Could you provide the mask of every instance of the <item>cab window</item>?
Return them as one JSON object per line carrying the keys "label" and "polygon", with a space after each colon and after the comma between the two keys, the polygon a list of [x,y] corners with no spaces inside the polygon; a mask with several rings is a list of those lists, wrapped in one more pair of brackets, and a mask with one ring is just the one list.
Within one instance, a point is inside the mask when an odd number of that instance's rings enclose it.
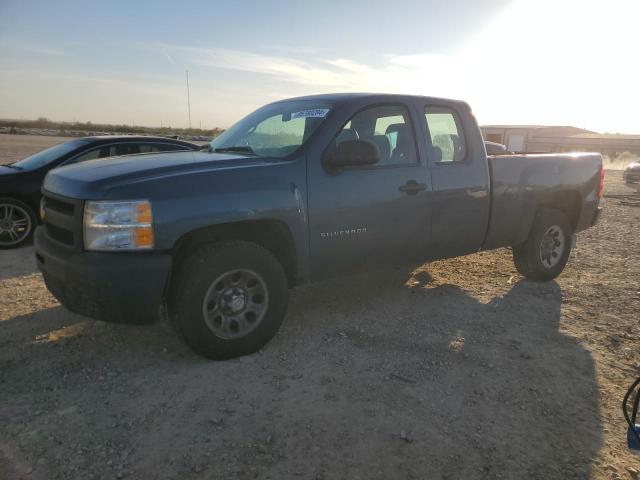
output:
{"label": "cab window", "polygon": [[458,116],[456,112],[448,108],[442,107],[425,107],[425,114],[427,126],[435,158],[437,162],[445,163],[460,162],[465,160],[466,156],[466,147],[464,133]]}
{"label": "cab window", "polygon": [[380,153],[381,161],[372,167],[408,164],[417,164],[417,158],[414,135],[407,108],[400,105],[387,105],[368,108],[357,113],[350,120],[335,137],[336,145],[347,140],[365,140],[376,144]]}

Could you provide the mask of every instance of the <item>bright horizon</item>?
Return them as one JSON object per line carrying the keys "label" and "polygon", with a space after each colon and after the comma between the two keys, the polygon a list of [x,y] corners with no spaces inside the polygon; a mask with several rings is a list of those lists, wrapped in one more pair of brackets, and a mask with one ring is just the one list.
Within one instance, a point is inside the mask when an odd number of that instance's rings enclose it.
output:
{"label": "bright horizon", "polygon": [[481,124],[532,124],[569,125],[608,133],[640,133],[640,97],[638,93],[640,37],[635,29],[640,10],[638,0],[499,0],[442,2],[409,0],[393,2],[369,1],[358,5],[327,1],[315,6],[291,1],[258,2],[242,6],[194,2],[177,10],[173,3],[116,1],[105,5],[76,2],[51,3],[3,1],[0,8],[0,118],[49,118],[53,120],[182,127],[188,124],[185,71],[189,70],[192,127],[225,128],[262,104],[288,97],[320,93],[361,91],[415,94],[463,99],[469,103]]}

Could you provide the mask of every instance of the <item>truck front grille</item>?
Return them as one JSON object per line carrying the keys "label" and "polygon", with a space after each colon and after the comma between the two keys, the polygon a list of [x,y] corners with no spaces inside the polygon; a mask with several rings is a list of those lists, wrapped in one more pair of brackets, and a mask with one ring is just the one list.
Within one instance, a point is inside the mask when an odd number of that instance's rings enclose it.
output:
{"label": "truck front grille", "polygon": [[45,191],[43,200],[45,213],[45,225],[47,236],[52,240],[66,247],[81,250],[82,248],[82,223],[83,201],[75,199],[59,196]]}
{"label": "truck front grille", "polygon": [[68,230],[58,227],[49,223],[46,223],[46,228],[48,236],[53,239],[57,241],[66,245],[73,246],[74,240],[74,236],[72,232]]}
{"label": "truck front grille", "polygon": [[74,204],[65,202],[46,195],[46,202],[47,208],[66,215],[73,215],[74,211]]}

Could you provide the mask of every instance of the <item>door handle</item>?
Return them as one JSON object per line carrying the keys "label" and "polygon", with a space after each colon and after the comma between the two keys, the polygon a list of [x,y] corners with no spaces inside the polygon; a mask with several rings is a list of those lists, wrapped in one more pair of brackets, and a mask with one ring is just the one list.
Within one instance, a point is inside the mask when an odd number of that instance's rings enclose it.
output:
{"label": "door handle", "polygon": [[416,182],[415,180],[409,180],[406,184],[399,187],[400,191],[409,195],[416,195],[418,192],[426,190],[427,187],[426,184]]}

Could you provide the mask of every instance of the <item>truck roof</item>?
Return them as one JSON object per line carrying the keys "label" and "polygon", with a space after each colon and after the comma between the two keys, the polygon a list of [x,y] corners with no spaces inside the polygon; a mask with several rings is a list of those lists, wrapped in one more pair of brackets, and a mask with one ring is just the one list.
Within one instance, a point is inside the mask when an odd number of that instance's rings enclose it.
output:
{"label": "truck roof", "polygon": [[467,106],[466,102],[458,100],[445,98],[416,95],[359,92],[349,93],[341,93],[321,94],[297,97],[279,100],[273,103],[278,103],[286,101],[322,101],[333,104],[345,103],[356,100],[367,99],[371,100],[372,102],[379,101],[399,100],[416,99],[414,100],[454,103]]}

